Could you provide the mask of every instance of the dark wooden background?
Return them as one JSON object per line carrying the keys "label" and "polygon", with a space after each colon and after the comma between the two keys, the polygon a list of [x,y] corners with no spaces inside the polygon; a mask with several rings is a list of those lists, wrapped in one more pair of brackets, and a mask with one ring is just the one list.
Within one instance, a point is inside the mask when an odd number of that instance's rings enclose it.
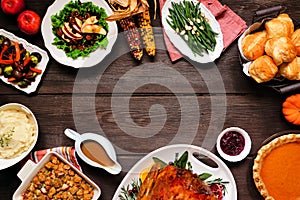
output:
{"label": "dark wooden background", "polygon": [[[36,116],[39,124],[39,136],[35,150],[67,145],[73,145],[73,141],[66,137],[62,132],[68,127],[82,132],[92,132],[101,133],[98,127],[91,124],[91,120],[98,122],[108,139],[110,139],[117,149],[118,153],[118,158],[124,169],[120,175],[111,175],[102,170],[87,165],[79,160],[85,174],[92,178],[101,188],[102,192],[101,199],[106,200],[111,199],[116,189],[128,170],[133,166],[136,161],[149,152],[163,146],[168,145],[177,132],[180,125],[182,111],[177,96],[185,99],[196,98],[199,105],[200,118],[195,120],[198,124],[197,134],[192,139],[192,144],[201,146],[209,127],[216,131],[232,126],[238,126],[248,131],[253,142],[251,152],[246,159],[238,163],[226,163],[234,175],[238,189],[238,199],[262,199],[256,189],[253,183],[251,170],[253,159],[261,143],[267,138],[277,132],[299,129],[285,121],[281,111],[282,102],[288,94],[281,94],[271,89],[258,85],[243,75],[239,61],[237,45],[237,40],[216,60],[215,65],[205,66],[201,65],[197,68],[184,58],[172,64],[165,49],[160,27],[161,23],[159,17],[154,21],[156,42],[159,48],[154,59],[149,59],[145,54],[142,63],[138,64],[134,61],[129,53],[121,53],[127,51],[127,47],[122,36],[119,37],[113,48],[113,54],[106,57],[104,61],[93,67],[79,70],[71,67],[63,66],[51,58],[44,76],[36,93],[27,95],[5,84],[0,84],[0,105],[11,102],[19,102],[29,107]],[[172,88],[176,88],[177,94],[163,85],[153,84],[144,84],[132,93],[126,91],[118,93],[113,93],[114,88],[122,76],[138,66],[149,67],[157,66],[159,71],[161,66],[166,66],[176,70],[187,79],[195,93],[190,93],[188,88],[168,75],[167,71],[162,71],[160,79],[169,79]],[[112,93],[116,100],[121,101],[130,98],[129,104],[130,118],[138,125],[143,127],[151,124],[149,110],[152,105],[159,104],[165,108],[167,115],[167,119],[161,131],[154,136],[144,140],[131,136],[120,128],[116,122],[115,117],[121,118],[124,123],[129,120],[123,111],[112,114]],[[282,1],[278,0],[258,1],[257,0],[241,1],[220,0],[222,4],[226,4],[250,25],[255,11],[278,5],[285,5],[287,8],[286,12],[299,22],[300,19],[300,3],[296,0]],[[11,199],[20,182],[16,174],[21,168],[19,163],[0,172],[0,199]],[[15,17],[5,15],[0,11],[0,27],[15,34],[40,47],[45,49],[41,32],[34,37],[27,36],[18,30]],[[25,0],[28,9],[35,10],[42,18],[46,12],[48,6],[52,4],[53,0],[36,1],[32,0]],[[207,83],[218,84],[219,82],[211,78],[208,73],[215,70],[219,71],[225,90],[208,91]],[[219,113],[212,114],[210,103],[213,98],[226,98],[225,119],[222,116],[223,103]],[[210,127],[210,123],[216,124],[224,119],[224,123],[221,127]],[[184,111],[194,113],[192,105],[187,105]],[[137,78],[147,81],[147,75],[136,74]],[[161,119],[162,115],[154,114],[152,119]],[[214,147],[212,152],[217,154]],[[188,132],[186,137],[190,137]]]}

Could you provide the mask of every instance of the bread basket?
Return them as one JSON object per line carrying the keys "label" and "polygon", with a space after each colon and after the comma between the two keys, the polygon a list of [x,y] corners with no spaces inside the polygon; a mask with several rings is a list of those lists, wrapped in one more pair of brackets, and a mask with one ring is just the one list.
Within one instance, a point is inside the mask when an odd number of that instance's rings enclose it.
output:
{"label": "bread basket", "polygon": [[[257,84],[250,76],[248,72],[248,68],[251,63],[251,61],[244,57],[241,46],[243,38],[249,34],[264,29],[264,24],[268,21],[276,17],[281,13],[285,12],[286,8],[287,7],[281,6],[277,6],[269,8],[262,10],[256,11],[253,17],[252,22],[252,23],[239,38],[238,40],[238,44],[240,63],[241,63],[243,72],[245,76],[251,79]],[[268,82],[260,83],[259,84],[263,86],[271,88],[282,94],[291,93],[291,92],[300,91],[300,81],[295,81],[286,79],[282,77],[277,77],[279,78],[274,78]],[[298,21],[296,20],[290,15],[291,19],[293,20],[295,29],[299,28],[300,26]]]}

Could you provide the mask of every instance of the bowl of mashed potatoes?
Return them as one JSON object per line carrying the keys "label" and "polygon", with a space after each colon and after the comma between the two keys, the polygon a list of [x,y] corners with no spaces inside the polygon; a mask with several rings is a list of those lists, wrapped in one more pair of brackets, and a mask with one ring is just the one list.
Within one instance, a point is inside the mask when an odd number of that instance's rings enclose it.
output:
{"label": "bowl of mashed potatoes", "polygon": [[36,143],[38,136],[38,124],[36,119],[34,115],[30,109],[23,105],[18,103],[8,103],[0,107],[0,170],[7,168],[17,163],[27,156],[30,151],[32,150]]}

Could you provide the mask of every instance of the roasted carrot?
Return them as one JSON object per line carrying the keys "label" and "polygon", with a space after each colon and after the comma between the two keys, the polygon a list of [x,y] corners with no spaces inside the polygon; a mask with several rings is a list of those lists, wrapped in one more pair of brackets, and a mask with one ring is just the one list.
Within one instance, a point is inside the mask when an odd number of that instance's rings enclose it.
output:
{"label": "roasted carrot", "polygon": [[9,81],[7,82],[12,82],[16,80],[16,78],[15,77],[11,77],[7,79]]}
{"label": "roasted carrot", "polygon": [[15,61],[19,61],[20,59],[20,50],[19,43],[17,42],[15,42]]}
{"label": "roasted carrot", "polygon": [[26,57],[23,63],[23,66],[25,66],[30,62],[31,58],[30,57]]}
{"label": "roasted carrot", "polygon": [[0,54],[0,59],[2,59],[3,55],[8,48],[8,46],[6,45],[4,45],[2,50]]}
{"label": "roasted carrot", "polygon": [[36,68],[30,67],[30,70],[39,74],[43,73],[42,72],[42,70]]}
{"label": "roasted carrot", "polygon": [[4,64],[9,65],[14,63],[14,61],[12,60],[4,60],[0,59],[0,64]]}

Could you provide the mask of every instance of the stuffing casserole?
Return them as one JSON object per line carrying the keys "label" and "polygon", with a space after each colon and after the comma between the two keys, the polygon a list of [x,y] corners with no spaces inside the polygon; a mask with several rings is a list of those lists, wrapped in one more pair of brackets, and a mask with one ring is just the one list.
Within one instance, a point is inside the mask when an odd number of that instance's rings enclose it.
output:
{"label": "stuffing casserole", "polygon": [[94,194],[94,188],[71,168],[70,165],[62,161],[56,156],[52,155],[49,160],[38,172],[34,177],[25,191],[22,196],[23,200],[36,199],[42,200],[59,199],[77,200],[78,199],[85,200],[89,200],[93,198]]}

